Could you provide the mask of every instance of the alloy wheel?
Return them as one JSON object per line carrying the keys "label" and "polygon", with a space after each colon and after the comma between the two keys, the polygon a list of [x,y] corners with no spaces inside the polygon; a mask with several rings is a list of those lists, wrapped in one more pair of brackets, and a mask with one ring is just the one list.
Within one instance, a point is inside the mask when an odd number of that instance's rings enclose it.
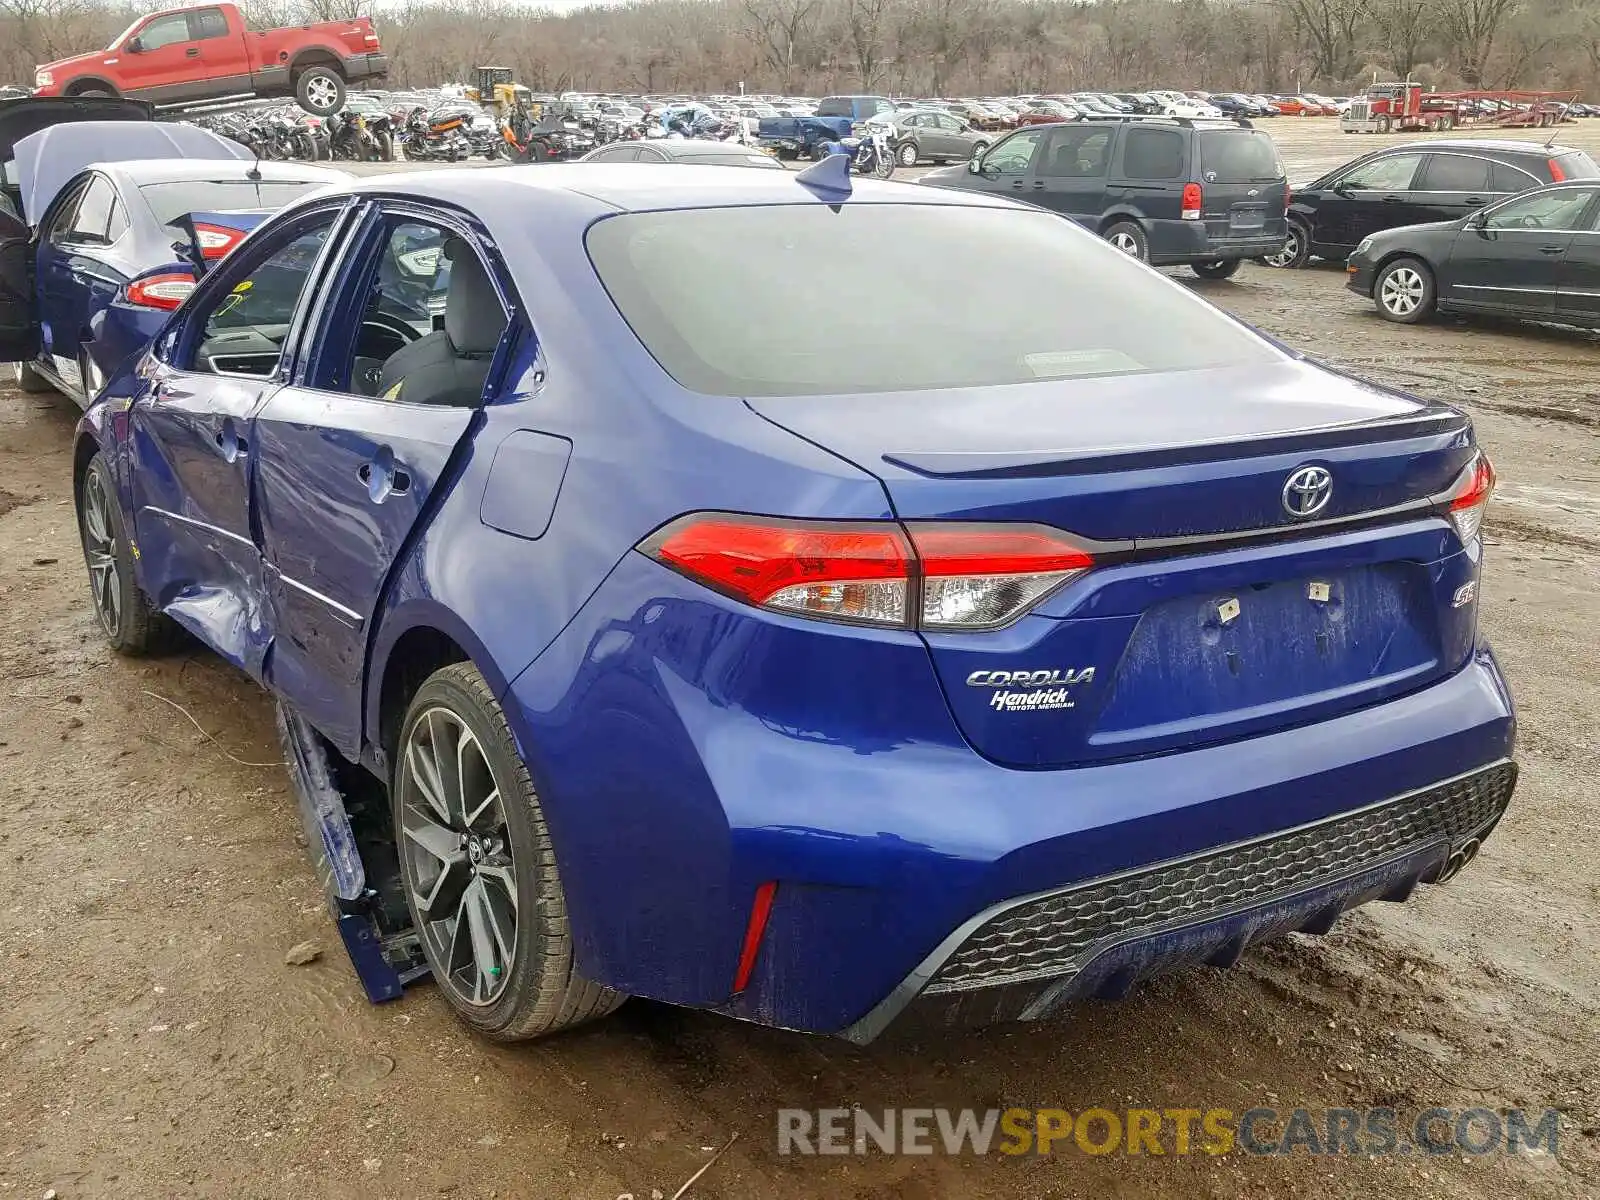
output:
{"label": "alloy wheel", "polygon": [[1264,260],[1269,266],[1281,268],[1291,266],[1294,262],[1299,252],[1300,242],[1299,234],[1291,223],[1285,244],[1279,252],[1265,256]]}
{"label": "alloy wheel", "polygon": [[319,76],[306,83],[306,98],[319,110],[332,108],[337,98],[337,90],[333,82],[326,78]]}
{"label": "alloy wheel", "polygon": [[1380,301],[1386,310],[1398,316],[1408,316],[1415,312],[1422,302],[1426,291],[1426,285],[1420,274],[1412,268],[1402,266],[1393,270],[1385,277],[1380,290]]}
{"label": "alloy wheel", "polygon": [[1120,232],[1112,235],[1109,240],[1114,247],[1130,256],[1139,257],[1139,249],[1137,239],[1130,233]]}
{"label": "alloy wheel", "polygon": [[421,936],[425,939],[442,981],[465,1003],[483,1008],[499,1000],[508,983],[517,948],[518,900],[516,870],[499,787],[481,743],[462,718],[441,705],[427,710],[411,725],[400,766],[401,831],[406,883]]}
{"label": "alloy wheel", "polygon": [[121,621],[121,583],[110,503],[99,471],[92,470],[86,475],[83,488],[82,531],[85,557],[90,576],[92,598],[97,615],[107,634],[113,638],[117,636]]}

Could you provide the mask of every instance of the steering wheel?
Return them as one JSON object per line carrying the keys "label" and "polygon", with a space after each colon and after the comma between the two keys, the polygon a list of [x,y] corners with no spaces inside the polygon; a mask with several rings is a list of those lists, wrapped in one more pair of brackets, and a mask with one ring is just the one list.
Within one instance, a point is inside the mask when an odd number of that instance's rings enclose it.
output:
{"label": "steering wheel", "polygon": [[357,348],[352,370],[352,386],[363,395],[376,395],[383,366],[390,356],[422,337],[412,325],[392,314],[379,311],[364,316],[357,342]]}
{"label": "steering wheel", "polygon": [[1536,216],[1530,214],[1522,217],[1519,222],[1520,226],[1525,229],[1539,230],[1543,228],[1542,224]]}

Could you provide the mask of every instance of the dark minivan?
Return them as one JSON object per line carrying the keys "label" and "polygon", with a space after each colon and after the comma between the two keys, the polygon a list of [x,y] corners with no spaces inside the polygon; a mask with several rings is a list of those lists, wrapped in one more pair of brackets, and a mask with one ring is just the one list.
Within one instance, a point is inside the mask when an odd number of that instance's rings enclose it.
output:
{"label": "dark minivan", "polygon": [[1302,267],[1314,256],[1342,262],[1365,237],[1396,227],[1459,219],[1513,195],[1536,187],[1571,180],[1600,178],[1600,169],[1585,151],[1530,141],[1475,139],[1439,139],[1384,148],[1349,162],[1312,183],[1294,188],[1289,213],[1289,236],[1280,253],[1266,257],[1270,266]]}
{"label": "dark minivan", "polygon": [[966,165],[928,172],[920,182],[1014,197],[1068,216],[1133,256],[1154,265],[1189,264],[1202,278],[1232,277],[1242,260],[1278,253],[1285,242],[1287,190],[1283,165],[1270,135],[1236,122],[1156,117],[1125,117],[1023,128]]}

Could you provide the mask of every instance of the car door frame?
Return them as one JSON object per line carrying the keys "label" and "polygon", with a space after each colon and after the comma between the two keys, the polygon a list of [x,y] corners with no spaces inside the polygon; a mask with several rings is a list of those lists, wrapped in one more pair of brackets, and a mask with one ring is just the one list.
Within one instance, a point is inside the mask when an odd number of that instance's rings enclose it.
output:
{"label": "car door frame", "polygon": [[[503,387],[527,327],[510,272],[484,225],[469,213],[443,202],[418,198],[373,197],[308,316],[291,377],[259,407],[252,425],[256,448],[251,503],[273,634],[273,648],[263,680],[307,721],[354,761],[364,746],[366,671],[385,599],[469,449],[483,409]],[[326,389],[310,382],[325,370],[323,357],[357,330],[365,309],[334,318],[343,289],[356,286],[382,253],[382,232],[391,216],[433,224],[468,242],[487,268],[507,320],[477,404],[432,405]],[[273,502],[278,460],[306,463],[278,445],[280,428],[307,440],[321,452],[309,485],[325,489],[304,507],[329,516],[364,514],[383,560],[375,578],[337,577],[339,563],[309,579],[302,570],[315,556],[287,559],[278,544],[305,545],[283,534]],[[380,530],[375,514],[390,514],[389,528]],[[329,657],[336,659],[334,677],[324,668]]]}
{"label": "car door frame", "polygon": [[40,332],[35,301],[34,280],[36,250],[33,231],[26,222],[7,212],[0,211],[0,362],[31,363],[39,354]]}
{"label": "car door frame", "polygon": [[[152,348],[149,363],[138,370],[144,383],[129,407],[129,493],[140,585],[156,606],[252,677],[259,679],[272,632],[259,617],[265,612],[260,556],[252,536],[253,416],[268,396],[283,386],[329,271],[346,250],[355,202],[347,195],[309,203],[206,275]],[[308,231],[322,216],[333,214],[328,237],[299,294],[274,372],[263,376],[197,370],[190,365],[203,340],[207,319],[227,293]],[[140,459],[140,438],[157,438],[164,425],[188,437],[187,453],[218,454],[237,479],[237,529],[217,524],[217,504],[204,513],[196,509],[177,479],[169,479],[157,454]],[[222,604],[175,589],[187,578],[162,573],[161,565],[209,562],[217,568],[206,584],[229,595]],[[169,486],[177,499],[171,508],[155,502],[161,486]],[[229,617],[245,614],[245,626],[227,625]]]}
{"label": "car door frame", "polygon": [[[1074,122],[1043,125],[1045,135],[1029,169],[1027,188],[1023,198],[1071,220],[1081,227],[1098,232],[1109,203],[1117,161],[1122,151],[1121,122]],[[1044,173],[1058,143],[1068,138],[1079,138],[1079,145],[1102,132],[1106,137],[1101,174],[1090,176],[1059,176]],[[1053,181],[1066,181],[1066,186]]]}
{"label": "car door frame", "polygon": [[1557,321],[1569,321],[1582,327],[1600,329],[1600,186],[1596,186],[1584,227],[1574,230],[1574,238],[1563,261],[1558,283],[1556,317]]}
{"label": "car door frame", "polygon": [[[1458,232],[1441,279],[1440,297],[1450,308],[1539,320],[1554,320],[1559,304],[1559,286],[1567,250],[1580,234],[1578,230],[1547,230],[1512,227],[1486,228],[1470,221]],[[1504,247],[1533,247],[1542,257],[1506,254],[1484,257],[1482,261],[1493,262],[1496,258],[1548,269],[1548,286],[1537,284],[1538,272],[1524,271],[1501,277],[1498,283],[1459,283],[1466,261],[1464,250],[1481,248],[1486,243],[1499,243]],[[1499,205],[1485,211],[1486,215],[1541,194],[1537,188],[1505,198]],[[1589,205],[1584,211],[1585,221],[1592,215],[1595,197],[1592,190]],[[1536,243],[1561,249],[1543,251]],[[1487,277],[1476,273],[1471,277],[1481,280]]]}
{"label": "car door frame", "polygon": [[[1417,201],[1416,223],[1455,220],[1469,215],[1473,210],[1491,206],[1497,202],[1497,194],[1491,188],[1495,168],[1503,164],[1489,156],[1460,149],[1430,149],[1424,152],[1423,160],[1411,190]],[[1437,188],[1431,177],[1436,163],[1443,159],[1464,159],[1480,164],[1485,170],[1485,187],[1478,189]]]}
{"label": "car door frame", "polygon": [[[205,94],[203,87],[189,81],[186,64],[200,55],[187,10],[182,12],[185,38],[134,53],[127,48],[136,37],[142,42],[146,30],[156,23],[181,14],[170,10],[153,13],[121,43],[119,57],[123,60],[123,74],[127,76],[130,63],[136,67],[127,93],[157,102],[178,101]],[[152,55],[163,55],[153,66],[145,60]]]}
{"label": "car door frame", "polygon": [[[40,222],[35,255],[35,310],[40,326],[41,354],[48,352],[48,374],[85,405],[93,398],[92,382],[83,376],[84,359],[93,336],[93,313],[107,308],[126,283],[128,276],[109,261],[124,238],[132,234],[132,216],[116,180],[102,171],[87,170],[72,179],[46,210]],[[94,242],[71,236],[54,237],[63,219],[75,223],[82,200],[97,183],[103,183],[112,195],[107,224],[120,212],[123,229],[115,236]],[[61,352],[68,337],[73,353],[70,358]],[[62,276],[62,294],[56,293],[56,275]],[[64,338],[55,325],[68,326]]]}
{"label": "car door frame", "polygon": [[[1355,235],[1357,206],[1362,201],[1359,194],[1350,195],[1338,190],[1349,175],[1375,161],[1403,154],[1414,154],[1418,160],[1416,170],[1420,172],[1427,151],[1401,147],[1392,147],[1378,150],[1357,158],[1324,178],[1318,187],[1306,190],[1317,197],[1315,208],[1311,215],[1312,253],[1326,257],[1342,257],[1349,254],[1365,235]],[[1331,206],[1343,219],[1330,224],[1326,219]],[[1295,199],[1304,204],[1305,192]],[[1412,183],[1418,177],[1414,173]],[[1335,235],[1342,240],[1333,240]]]}

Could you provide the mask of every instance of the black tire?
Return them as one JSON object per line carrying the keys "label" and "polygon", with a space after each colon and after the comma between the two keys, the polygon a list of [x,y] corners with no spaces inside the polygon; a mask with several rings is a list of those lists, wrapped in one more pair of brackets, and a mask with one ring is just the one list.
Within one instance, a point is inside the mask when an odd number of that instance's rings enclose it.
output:
{"label": "black tire", "polygon": [[979,141],[974,144],[971,155],[974,158],[982,156],[989,149],[990,143],[985,141]]}
{"label": "black tire", "polygon": [[1381,134],[1387,134],[1391,132],[1393,125],[1390,115],[1382,115],[1378,118],[1377,125],[1377,131]]}
{"label": "black tire", "polygon": [[330,116],[340,111],[344,106],[346,98],[346,87],[343,79],[336,70],[326,66],[312,66],[304,69],[295,78],[294,89],[296,101],[303,110],[321,117]]}
{"label": "black tire", "polygon": [[20,391],[30,394],[42,394],[56,390],[54,386],[29,363],[19,362],[14,364],[15,381]]}
{"label": "black tire", "polygon": [[[462,1021],[488,1038],[510,1042],[547,1035],[613,1012],[627,996],[582,978],[573,970],[572,939],[557,862],[538,795],[492,689],[472,664],[460,663],[438,670],[425,681],[410,701],[396,752],[391,804],[407,900],[431,968],[443,994]],[[508,868],[516,890],[515,921],[509,967],[489,970],[500,990],[479,1003],[459,993],[456,973],[470,968],[443,961],[443,921],[425,921],[416,899],[424,886],[418,875],[418,861],[429,864],[428,852],[414,848],[407,821],[438,822],[411,764],[431,752],[433,721],[454,722],[472,734],[499,797],[496,815],[503,816],[502,838],[485,839],[481,858],[477,842],[454,868],[446,868],[425,886],[438,896],[437,880],[452,869],[469,871],[468,891],[476,883],[484,894],[507,895],[503,875]],[[504,943],[484,932],[483,946],[498,956]],[[459,775],[455,795],[465,795],[466,785]],[[467,913],[468,892],[464,892],[458,914]],[[498,874],[490,872],[491,863],[503,857]]]}
{"label": "black tire", "polygon": [[1434,274],[1424,262],[1416,258],[1400,257],[1386,264],[1378,274],[1374,283],[1373,296],[1380,315],[1394,323],[1415,324],[1430,318],[1435,308],[1437,294]]}
{"label": "black tire", "polygon": [[1230,259],[1207,262],[1197,262],[1191,263],[1191,267],[1199,278],[1210,280],[1227,280],[1236,274],[1240,267],[1242,259]]}
{"label": "black tire", "polygon": [[389,131],[380,131],[374,135],[374,139],[378,161],[390,162],[395,160],[395,150],[393,136]]}
{"label": "black tire", "polygon": [[919,149],[915,141],[907,139],[900,144],[895,151],[895,159],[901,167],[910,168],[915,167],[919,160]]}
{"label": "black tire", "polygon": [[1148,261],[1149,253],[1147,236],[1141,226],[1131,221],[1118,221],[1106,228],[1101,236],[1119,249],[1140,261]]}
{"label": "black tire", "polygon": [[1294,218],[1289,218],[1287,222],[1288,234],[1284,249],[1277,254],[1264,256],[1261,261],[1268,266],[1287,269],[1302,269],[1310,259],[1312,241],[1310,231],[1304,223]]}
{"label": "black tire", "polygon": [[71,94],[77,97],[114,97],[117,93],[105,87],[88,87],[80,88]]}
{"label": "black tire", "polygon": [[133,558],[115,488],[103,454],[96,452],[80,480],[75,495],[80,538],[90,579],[91,602],[109,646],[119,654],[135,657],[155,653],[170,645],[176,630],[170,619],[155,610],[135,581]]}

